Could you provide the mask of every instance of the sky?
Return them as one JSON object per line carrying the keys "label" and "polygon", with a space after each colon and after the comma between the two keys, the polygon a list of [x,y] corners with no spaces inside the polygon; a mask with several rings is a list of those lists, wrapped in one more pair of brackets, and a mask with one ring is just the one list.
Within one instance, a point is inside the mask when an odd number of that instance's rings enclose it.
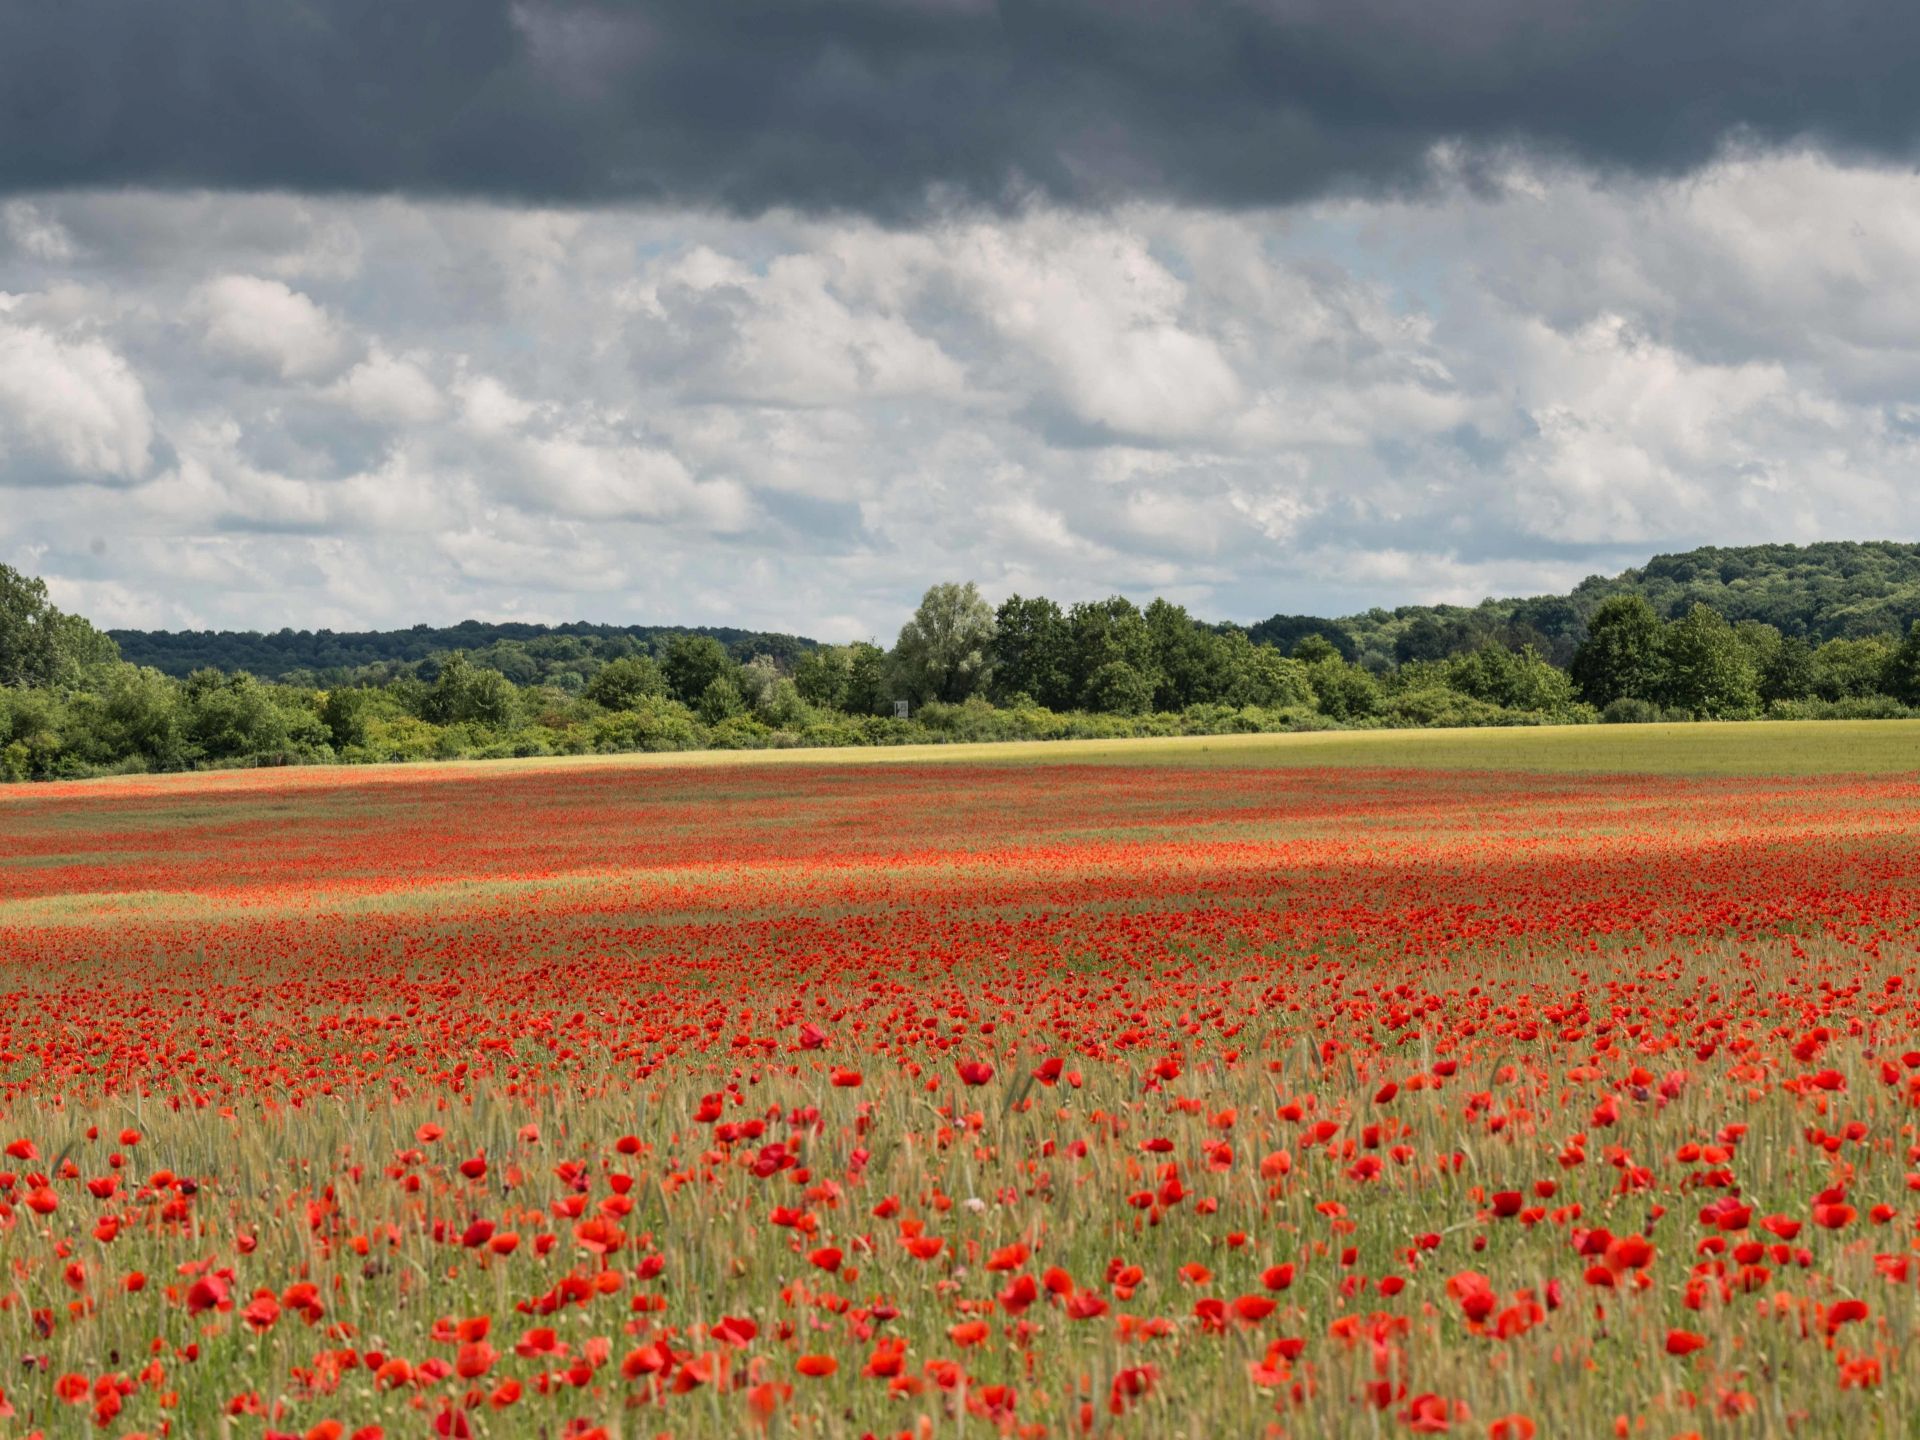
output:
{"label": "sky", "polygon": [[354,629],[481,619],[719,624],[888,641],[927,584],[971,578],[989,595],[1170,597],[1212,620],[1550,592],[1692,545],[1920,536],[1920,89],[1905,70],[1920,45],[1920,6],[1796,0],[806,0],[67,0],[0,12],[0,561],[46,578],[58,603],[112,627]]}

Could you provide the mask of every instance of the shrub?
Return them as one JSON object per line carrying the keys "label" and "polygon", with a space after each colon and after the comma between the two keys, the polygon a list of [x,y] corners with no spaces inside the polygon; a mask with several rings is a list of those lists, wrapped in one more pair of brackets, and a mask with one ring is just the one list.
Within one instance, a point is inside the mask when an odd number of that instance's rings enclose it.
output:
{"label": "shrub", "polygon": [[600,753],[643,751],[648,752],[679,751],[702,748],[704,736],[692,713],[682,704],[659,695],[639,697],[631,708],[601,715],[594,720],[590,728],[592,749]]}
{"label": "shrub", "polygon": [[1448,688],[1434,686],[1387,696],[1379,716],[1389,724],[1425,728],[1480,727],[1538,722],[1525,712],[1509,711],[1491,703]]}
{"label": "shrub", "polygon": [[805,727],[799,734],[799,744],[813,748],[866,746],[872,742],[866,729],[854,721],[836,716],[830,720],[818,721]]}
{"label": "shrub", "polygon": [[712,681],[701,692],[694,708],[700,719],[712,727],[728,720],[745,715],[746,705],[738,689],[731,680],[723,677]]}
{"label": "shrub", "polygon": [[1766,709],[1765,718],[1773,720],[1830,720],[1911,718],[1916,711],[1885,695],[1863,695],[1834,700],[1806,699],[1773,701]]}
{"label": "shrub", "polygon": [[1638,724],[1655,723],[1662,717],[1659,707],[1649,701],[1637,697],[1623,696],[1610,701],[1600,712],[1599,717],[1602,723],[1617,724]]}
{"label": "shrub", "polygon": [[707,741],[709,748],[725,750],[756,749],[767,748],[773,732],[768,726],[748,715],[736,713],[709,727]]}
{"label": "shrub", "polygon": [[1378,714],[1381,707],[1381,687],[1371,674],[1336,658],[1323,658],[1308,665],[1311,687],[1321,712],[1337,720],[1358,720]]}
{"label": "shrub", "polygon": [[1237,706],[1221,703],[1193,705],[1181,713],[1183,734],[1198,735],[1265,732],[1269,727],[1266,721],[1266,712],[1253,706]]}
{"label": "shrub", "polygon": [[410,715],[376,716],[368,719],[363,743],[343,751],[342,758],[364,762],[413,761],[431,758],[437,751],[441,735],[440,727]]}

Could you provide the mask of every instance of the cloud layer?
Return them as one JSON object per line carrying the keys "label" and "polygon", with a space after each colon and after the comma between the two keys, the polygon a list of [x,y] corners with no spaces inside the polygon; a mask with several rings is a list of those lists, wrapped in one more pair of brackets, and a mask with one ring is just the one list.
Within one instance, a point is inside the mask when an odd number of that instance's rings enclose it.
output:
{"label": "cloud layer", "polygon": [[523,209],[476,203],[159,193],[22,195],[0,203],[0,559],[50,575],[61,600],[112,624],[364,627],[485,616],[742,623],[835,636],[889,635],[926,582],[951,577],[1066,599],[1165,592],[1219,618],[1545,590],[1688,543],[1914,535],[1920,504],[1908,482],[1920,457],[1920,180],[1792,150],[1723,161],[1678,181],[1523,163],[1443,179],[1430,190],[1235,212],[1158,204],[961,216],[904,230],[857,218],[618,209]]}
{"label": "cloud layer", "polygon": [[1667,176],[1702,165],[1732,139],[1772,145],[1808,139],[1841,154],[1911,159],[1920,131],[1920,92],[1908,71],[1920,43],[1920,8],[1877,0],[1605,0],[1120,0],[336,0],[308,5],[269,0],[64,0],[0,6],[0,85],[15,143],[0,146],[0,192],[119,185],[461,196],[551,203],[625,200],[756,213],[775,207],[899,217],[952,201],[1094,205],[1143,200],[1242,208],[1289,202],[1337,188],[1372,192],[1421,179],[1437,146],[1463,147],[1483,158],[1517,145],[1606,169]]}

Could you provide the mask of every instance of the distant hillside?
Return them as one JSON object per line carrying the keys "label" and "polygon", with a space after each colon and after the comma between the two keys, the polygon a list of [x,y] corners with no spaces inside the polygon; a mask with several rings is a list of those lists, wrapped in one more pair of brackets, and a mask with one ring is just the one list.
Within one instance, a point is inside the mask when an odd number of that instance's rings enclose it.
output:
{"label": "distant hillside", "polygon": [[518,684],[579,681],[604,662],[625,656],[660,655],[675,635],[698,634],[715,637],[740,661],[767,654],[788,665],[818,644],[803,637],[722,627],[625,626],[578,623],[554,625],[468,621],[447,628],[418,625],[405,630],[353,632],[279,630],[275,632],[110,630],[125,660],[183,678],[197,669],[244,670],[264,679],[330,682],[417,673],[430,680],[437,674],[439,658],[458,650],[485,667],[500,671]]}
{"label": "distant hillside", "polygon": [[[1754,620],[1813,642],[1904,631],[1920,614],[1920,544],[1872,541],[1701,548],[1680,554],[1662,555],[1615,577],[1588,577],[1568,595],[1482,601],[1479,606],[1408,606],[1370,611],[1334,621],[1352,642],[1354,656],[1370,666],[1440,658],[1496,640],[1511,644],[1532,643],[1548,658],[1564,667],[1584,633],[1587,618],[1609,595],[1639,593],[1664,617],[1678,617],[1699,602],[1711,606],[1733,623]],[[1276,616],[1252,628],[1257,638],[1270,635],[1279,644],[1317,627],[1302,616]]]}
{"label": "distant hillside", "polygon": [[[1249,627],[1251,639],[1290,652],[1309,635],[1323,636],[1345,657],[1377,670],[1414,660],[1441,659],[1495,642],[1515,648],[1531,643],[1551,662],[1566,667],[1595,608],[1614,593],[1639,593],[1663,616],[1679,617],[1697,603],[1708,604],[1732,622],[1755,620],[1811,642],[1902,632],[1920,615],[1920,544],[1874,541],[1700,549],[1659,557],[1614,577],[1588,577],[1567,595],[1487,600],[1476,606],[1402,606],[1334,619],[1278,614]],[[110,631],[125,659],[182,678],[196,669],[245,670],[265,679],[329,683],[381,680],[408,673],[434,679],[440,658],[456,650],[519,683],[558,683],[575,690],[601,663],[627,655],[660,655],[676,634],[705,634],[720,640],[739,662],[769,654],[787,668],[818,643],[802,637],[721,627],[496,624],[468,621],[451,627],[359,632]]]}

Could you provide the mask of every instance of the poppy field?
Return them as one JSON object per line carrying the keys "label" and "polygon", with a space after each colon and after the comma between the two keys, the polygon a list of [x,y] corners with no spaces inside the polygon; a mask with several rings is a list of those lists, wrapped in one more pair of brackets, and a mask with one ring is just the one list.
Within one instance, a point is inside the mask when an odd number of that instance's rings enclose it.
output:
{"label": "poppy field", "polygon": [[1633,774],[1288,762],[1225,746],[1199,764],[1121,750],[1083,762],[560,764],[255,772],[0,788],[0,1436],[354,1437],[933,1436],[1907,1436],[1920,1382],[1920,769],[1794,774]]}

